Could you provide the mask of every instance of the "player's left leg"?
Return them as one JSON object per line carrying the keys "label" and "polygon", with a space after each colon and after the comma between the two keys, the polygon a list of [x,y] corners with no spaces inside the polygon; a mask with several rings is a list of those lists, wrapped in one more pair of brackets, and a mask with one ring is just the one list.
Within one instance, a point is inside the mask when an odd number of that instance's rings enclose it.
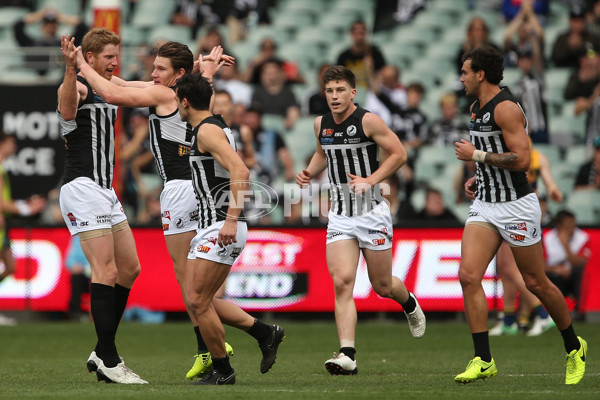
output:
{"label": "player's left leg", "polygon": [[402,305],[408,320],[411,333],[415,338],[420,338],[425,334],[426,324],[426,319],[424,314],[421,309],[415,296],[407,290],[404,284],[399,278],[392,275],[392,249],[378,250],[363,248],[363,254],[367,263],[367,267],[370,281],[375,292],[379,295],[383,297],[392,299]]}

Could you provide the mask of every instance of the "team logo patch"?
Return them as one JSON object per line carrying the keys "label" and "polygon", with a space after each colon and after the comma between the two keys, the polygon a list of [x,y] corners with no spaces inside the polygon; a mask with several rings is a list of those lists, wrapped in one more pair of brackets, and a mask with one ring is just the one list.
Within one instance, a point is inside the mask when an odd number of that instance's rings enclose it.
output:
{"label": "team logo patch", "polygon": [[328,136],[332,136],[334,132],[334,130],[332,129],[323,129],[322,132],[322,136],[326,137]]}
{"label": "team logo patch", "polygon": [[73,226],[77,226],[77,224],[75,216],[74,217],[73,213],[68,213],[67,216],[70,221],[71,225]]}
{"label": "team logo patch", "polygon": [[354,136],[356,134],[357,130],[356,126],[352,125],[351,125],[347,128],[346,133],[350,136]]}
{"label": "team logo patch", "polygon": [[536,227],[533,227],[531,231],[531,234],[533,238],[536,238],[538,234],[538,231]]}
{"label": "team logo patch", "polygon": [[510,236],[513,240],[518,241],[523,241],[525,240],[525,236],[523,235],[515,234],[511,233]]}
{"label": "team logo patch", "polygon": [[175,223],[176,227],[180,229],[183,228],[184,224],[184,222],[183,218],[180,217],[176,219]]}
{"label": "team logo patch", "polygon": [[490,112],[485,113],[482,119],[483,123],[487,123],[490,119]]}
{"label": "team logo patch", "polygon": [[187,146],[181,145],[179,145],[179,150],[178,152],[179,156],[186,156],[190,154],[191,150],[191,148]]}

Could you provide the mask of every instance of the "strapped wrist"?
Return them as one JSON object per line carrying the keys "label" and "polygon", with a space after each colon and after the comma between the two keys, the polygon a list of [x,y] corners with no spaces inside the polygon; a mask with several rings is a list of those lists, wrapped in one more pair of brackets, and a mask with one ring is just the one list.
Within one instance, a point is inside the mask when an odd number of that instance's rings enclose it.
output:
{"label": "strapped wrist", "polygon": [[474,150],[472,157],[472,160],[476,162],[484,163],[485,158],[487,154],[488,153],[481,150],[476,150],[478,149]]}

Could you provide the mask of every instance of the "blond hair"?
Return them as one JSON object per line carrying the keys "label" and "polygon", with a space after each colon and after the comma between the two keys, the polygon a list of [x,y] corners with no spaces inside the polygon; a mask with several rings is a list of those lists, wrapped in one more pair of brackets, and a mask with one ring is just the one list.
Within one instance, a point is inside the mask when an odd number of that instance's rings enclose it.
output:
{"label": "blond hair", "polygon": [[82,39],[82,54],[85,56],[89,52],[97,56],[99,54],[104,50],[104,47],[110,44],[117,46],[120,44],[121,40],[119,36],[115,33],[105,28],[91,28]]}

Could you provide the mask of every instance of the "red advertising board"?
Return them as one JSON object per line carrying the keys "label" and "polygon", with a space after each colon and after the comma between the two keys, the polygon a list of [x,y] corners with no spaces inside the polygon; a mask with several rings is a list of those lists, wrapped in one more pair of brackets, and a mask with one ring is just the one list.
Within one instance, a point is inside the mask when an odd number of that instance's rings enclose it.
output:
{"label": "red advertising board", "polygon": [[[332,282],[327,270],[325,252],[325,229],[251,229],[246,247],[232,269],[226,284],[226,296],[248,311],[302,312],[311,311],[334,311],[334,300]],[[67,310],[70,293],[69,273],[63,264],[70,243],[67,228],[36,228],[29,230],[11,229],[12,248],[17,262],[17,273],[0,283],[0,310]],[[462,294],[457,274],[460,258],[460,242],[462,229],[428,229],[398,229],[394,230],[393,261],[393,274],[401,278],[418,297],[425,311],[463,311]],[[131,293],[128,305],[166,311],[185,311],[161,229],[133,229],[142,271]],[[588,311],[600,311],[600,297],[591,295],[600,292],[600,249],[600,230],[588,228],[593,253],[585,273],[582,290],[584,309]],[[361,259],[358,266],[354,295],[358,311],[396,311],[402,309],[395,302],[381,298],[374,293],[369,282],[365,262]],[[500,303],[501,285],[494,278],[494,263],[489,266],[483,285],[491,308]]]}

